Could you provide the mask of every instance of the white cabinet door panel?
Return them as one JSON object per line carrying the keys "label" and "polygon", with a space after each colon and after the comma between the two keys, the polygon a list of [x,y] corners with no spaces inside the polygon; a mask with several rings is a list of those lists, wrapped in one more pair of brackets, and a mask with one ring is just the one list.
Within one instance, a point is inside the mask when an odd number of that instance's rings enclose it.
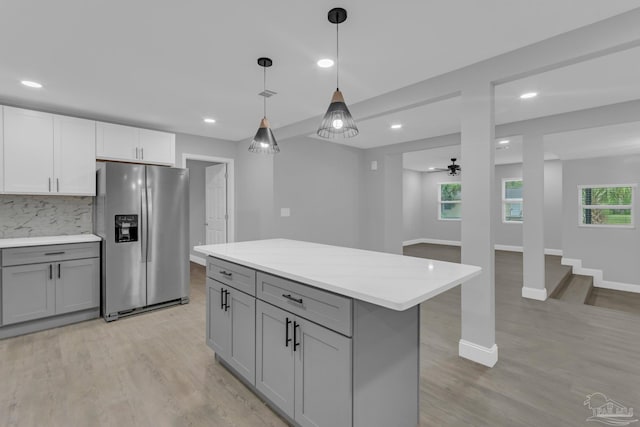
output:
{"label": "white cabinet door panel", "polygon": [[145,129],[139,129],[139,134],[140,160],[147,163],[174,165],[175,163],[175,134]]}
{"label": "white cabinet door panel", "polygon": [[95,196],[95,167],[96,125],[94,121],[62,116],[54,116],[54,170],[55,180],[54,191],[59,194]]}
{"label": "white cabinet door panel", "polygon": [[139,150],[138,146],[139,136],[139,129],[133,127],[97,122],[96,145],[96,157],[115,160],[136,161],[139,156]]}
{"label": "white cabinet door panel", "polygon": [[51,114],[9,107],[4,107],[4,189],[6,193],[49,194],[53,188],[53,118]]}
{"label": "white cabinet door panel", "polygon": [[4,107],[0,106],[0,193],[4,192],[4,136],[3,117],[4,113],[2,112]]}

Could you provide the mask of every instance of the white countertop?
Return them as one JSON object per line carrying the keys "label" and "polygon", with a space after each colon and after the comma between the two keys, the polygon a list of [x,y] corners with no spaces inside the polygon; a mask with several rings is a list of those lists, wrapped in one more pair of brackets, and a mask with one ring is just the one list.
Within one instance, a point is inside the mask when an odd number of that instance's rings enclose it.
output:
{"label": "white countertop", "polygon": [[82,234],[80,235],[68,235],[56,236],[34,237],[10,238],[0,239],[0,249],[4,248],[23,247],[32,246],[49,245],[66,244],[75,243],[94,242],[101,241],[100,237],[93,234]]}
{"label": "white countertop", "polygon": [[467,280],[480,274],[481,267],[378,252],[369,251],[283,239],[265,240],[202,246],[197,246],[193,249],[200,253],[247,266],[259,270],[360,300],[399,311],[406,310],[458,285]]}

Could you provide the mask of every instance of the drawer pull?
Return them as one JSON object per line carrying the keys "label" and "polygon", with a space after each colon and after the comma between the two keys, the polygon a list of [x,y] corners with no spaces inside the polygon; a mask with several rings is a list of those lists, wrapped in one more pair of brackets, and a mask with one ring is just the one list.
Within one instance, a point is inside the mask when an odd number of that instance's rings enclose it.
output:
{"label": "drawer pull", "polygon": [[283,297],[291,301],[295,302],[299,304],[303,304],[303,299],[301,298],[296,298],[294,297],[290,294],[282,294]]}
{"label": "drawer pull", "polygon": [[46,256],[61,255],[65,254],[65,252],[63,251],[59,252],[53,252],[45,253]]}
{"label": "drawer pull", "polygon": [[227,272],[223,270],[221,271],[219,271],[219,273],[229,278],[233,277],[232,276],[232,273]]}

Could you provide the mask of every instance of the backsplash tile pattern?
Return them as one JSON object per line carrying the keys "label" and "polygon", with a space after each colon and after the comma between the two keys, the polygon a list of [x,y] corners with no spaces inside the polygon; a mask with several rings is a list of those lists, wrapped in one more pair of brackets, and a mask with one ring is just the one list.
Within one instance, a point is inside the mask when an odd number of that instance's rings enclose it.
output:
{"label": "backsplash tile pattern", "polygon": [[93,197],[85,196],[81,197],[69,196],[36,196],[0,195],[0,238],[29,237],[41,236],[64,235],[87,234],[92,232],[92,209]]}

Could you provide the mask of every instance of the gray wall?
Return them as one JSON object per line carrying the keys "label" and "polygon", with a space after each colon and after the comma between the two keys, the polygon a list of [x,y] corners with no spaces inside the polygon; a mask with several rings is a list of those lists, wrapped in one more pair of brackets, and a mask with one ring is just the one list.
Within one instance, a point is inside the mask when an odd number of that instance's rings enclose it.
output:
{"label": "gray wall", "polygon": [[[423,222],[421,229],[415,228],[413,220],[404,224],[404,241],[422,238],[426,238],[459,242],[461,238],[461,223],[457,221],[448,221],[438,220],[438,198],[439,182],[459,182],[460,177],[451,177],[444,172],[422,173],[404,170],[403,174],[405,178],[403,205],[411,210],[403,212],[403,218],[411,218],[417,214],[418,202],[410,203],[407,199],[420,197]],[[545,247],[549,249],[562,249],[562,163],[558,161],[546,161],[545,166]],[[522,178],[522,164],[496,165],[495,174],[495,208],[494,222],[495,244],[522,247],[522,224],[502,223],[502,180],[506,178]],[[421,196],[416,196],[416,186],[407,184],[407,176],[412,176],[418,174],[422,175]]]}
{"label": "gray wall", "polygon": [[0,238],[7,238],[40,236],[87,234],[92,232],[92,197],[52,196],[38,196],[0,195]]}
{"label": "gray wall", "polygon": [[217,163],[215,163],[192,160],[187,160],[186,164],[189,171],[189,190],[190,204],[189,208],[190,228],[190,254],[199,257],[204,256],[193,251],[193,246],[206,244],[206,232],[205,228],[206,216],[206,168]]}
{"label": "gray wall", "polygon": [[[297,138],[280,142],[281,152],[274,157],[274,164],[275,234],[280,237],[351,247],[358,247],[360,242],[359,230],[361,218],[362,193],[361,188],[361,172],[363,161],[363,151],[348,146],[310,138]],[[280,208],[289,208],[291,213],[290,217],[280,217]]]}
{"label": "gray wall", "polygon": [[638,212],[640,205],[637,189],[634,202],[635,216],[634,220],[636,225],[633,229],[599,228],[578,227],[578,185],[625,184],[638,184],[640,180],[640,155],[567,161],[563,165],[564,210],[563,229],[563,240],[564,258],[580,259],[584,268],[603,270],[603,280],[631,284],[640,285],[640,234]]}

